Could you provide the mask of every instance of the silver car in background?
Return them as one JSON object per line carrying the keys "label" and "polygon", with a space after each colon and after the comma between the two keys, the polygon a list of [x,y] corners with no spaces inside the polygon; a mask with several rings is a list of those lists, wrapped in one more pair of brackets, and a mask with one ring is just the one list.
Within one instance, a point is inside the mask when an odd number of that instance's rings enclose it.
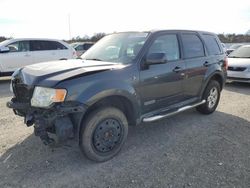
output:
{"label": "silver car in background", "polygon": [[228,57],[228,69],[227,73],[228,77],[228,81],[245,82],[246,82],[250,83],[250,45],[245,45],[240,47],[231,53]]}

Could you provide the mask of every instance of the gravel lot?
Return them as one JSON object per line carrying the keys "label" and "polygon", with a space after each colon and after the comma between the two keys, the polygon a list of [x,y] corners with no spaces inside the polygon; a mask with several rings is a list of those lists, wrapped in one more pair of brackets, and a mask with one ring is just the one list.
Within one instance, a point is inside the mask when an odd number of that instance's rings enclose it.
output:
{"label": "gravel lot", "polygon": [[233,187],[250,187],[250,84],[227,84],[222,94],[221,102],[216,112],[208,116],[202,115],[194,110],[189,111],[156,123],[143,125],[130,128],[127,142],[120,154],[111,160],[104,163],[94,163],[85,158],[79,150],[77,144],[73,141],[66,143],[61,147],[52,149],[43,145],[39,139],[33,135],[33,128],[26,127],[23,123],[23,119],[14,115],[11,110],[6,108],[6,103],[11,97],[9,90],[9,80],[5,78],[0,78],[0,187],[92,187],[112,188],[123,187],[167,187],[171,188],[196,187]]}

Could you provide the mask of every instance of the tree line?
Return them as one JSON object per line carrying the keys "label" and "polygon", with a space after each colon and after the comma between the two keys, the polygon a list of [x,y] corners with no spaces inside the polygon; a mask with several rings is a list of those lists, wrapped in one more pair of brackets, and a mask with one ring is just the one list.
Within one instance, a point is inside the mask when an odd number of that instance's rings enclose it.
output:
{"label": "tree line", "polygon": [[[250,35],[236,34],[218,34],[219,39],[224,43],[235,43],[250,42]],[[105,33],[97,33],[90,37],[86,35],[83,37],[77,36],[79,37],[75,37],[70,40],[64,40],[69,43],[78,42],[96,42],[106,35]],[[5,36],[0,36],[0,42],[5,40],[9,38],[3,37]]]}
{"label": "tree line", "polygon": [[[105,33],[97,33],[95,34],[94,35],[90,37],[86,35],[83,37],[77,36],[79,37],[75,37],[70,40],[63,40],[69,43],[80,42],[96,42],[106,35]],[[1,42],[5,40],[10,39],[12,38],[3,37],[5,36],[0,36],[0,42]]]}

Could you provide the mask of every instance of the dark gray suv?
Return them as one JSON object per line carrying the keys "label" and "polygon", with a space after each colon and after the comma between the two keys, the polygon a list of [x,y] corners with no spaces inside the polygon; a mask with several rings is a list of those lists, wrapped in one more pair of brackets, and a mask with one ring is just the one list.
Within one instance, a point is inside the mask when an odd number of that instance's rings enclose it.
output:
{"label": "dark gray suv", "polygon": [[50,137],[48,133],[53,133],[61,140],[75,138],[79,141],[79,145],[85,155],[90,159],[101,162],[110,159],[119,152],[128,134],[128,125],[134,126],[144,122],[152,122],[178,113],[194,107],[203,114],[209,114],[215,111],[220,99],[220,94],[226,79],[227,60],[218,37],[212,33],[200,31],[170,30],[147,32],[131,32],[117,33],[106,36],[97,43],[81,57],[82,59],[43,63],[25,67],[16,71],[12,76],[11,86],[14,95],[11,101],[7,103],[8,107],[13,109],[16,115],[23,116],[28,127],[34,124],[35,135],[39,136],[45,144],[53,144],[55,140]]}

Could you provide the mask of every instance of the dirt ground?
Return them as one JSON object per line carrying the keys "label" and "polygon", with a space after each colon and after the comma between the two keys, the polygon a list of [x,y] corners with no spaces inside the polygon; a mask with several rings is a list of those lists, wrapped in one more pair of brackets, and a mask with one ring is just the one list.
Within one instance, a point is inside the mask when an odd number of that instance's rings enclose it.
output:
{"label": "dirt ground", "polygon": [[11,97],[9,90],[9,80],[1,77],[0,82],[0,182],[0,188],[11,187],[81,187],[85,188],[92,187],[110,188],[125,187],[162,187],[166,188],[203,187],[220,187],[245,188],[250,187],[250,84],[227,84],[223,91],[220,103],[216,112],[208,116],[199,114],[194,109],[158,122],[130,128],[127,142],[118,156],[104,163],[94,163],[85,158],[80,151],[75,141],[71,141],[58,148],[53,149],[43,145],[39,139],[33,135],[33,128],[24,126],[22,118],[15,116],[11,110],[6,108],[6,103]]}

